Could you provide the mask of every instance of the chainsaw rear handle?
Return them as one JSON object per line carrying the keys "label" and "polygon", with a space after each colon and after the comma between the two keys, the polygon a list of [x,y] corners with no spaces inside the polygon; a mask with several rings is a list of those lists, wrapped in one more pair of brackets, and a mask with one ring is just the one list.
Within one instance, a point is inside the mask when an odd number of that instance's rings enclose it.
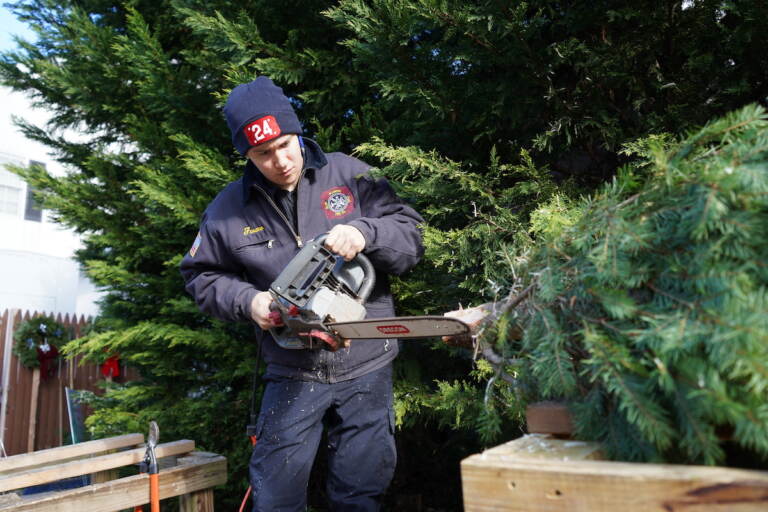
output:
{"label": "chainsaw rear handle", "polygon": [[[270,304],[269,309],[271,310],[267,317],[271,320],[275,327],[280,327],[285,325],[283,319],[282,315],[281,310],[277,303],[273,300]],[[288,308],[287,313],[292,316],[298,315],[299,309],[294,305],[290,305]]]}
{"label": "chainsaw rear handle", "polygon": [[269,319],[275,327],[280,327],[284,325],[283,319],[279,309],[275,302],[270,302],[270,312],[268,315]]}

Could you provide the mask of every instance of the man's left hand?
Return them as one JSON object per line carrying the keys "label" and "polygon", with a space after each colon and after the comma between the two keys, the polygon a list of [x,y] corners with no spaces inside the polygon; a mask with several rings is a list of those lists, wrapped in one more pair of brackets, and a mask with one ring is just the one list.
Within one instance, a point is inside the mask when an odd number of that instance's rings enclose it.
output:
{"label": "man's left hand", "polygon": [[365,246],[365,239],[361,232],[355,227],[344,224],[333,226],[329,232],[324,245],[334,253],[343,257],[345,261],[351,261]]}

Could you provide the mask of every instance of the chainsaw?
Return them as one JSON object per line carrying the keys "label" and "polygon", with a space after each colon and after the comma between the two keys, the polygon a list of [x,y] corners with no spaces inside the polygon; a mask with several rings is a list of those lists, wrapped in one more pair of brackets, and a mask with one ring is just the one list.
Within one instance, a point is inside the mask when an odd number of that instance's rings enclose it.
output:
{"label": "chainsaw", "polygon": [[360,252],[349,263],[323,246],[327,233],[308,242],[286,266],[271,285],[269,291],[273,299],[271,306],[270,318],[275,326],[270,331],[276,343],[284,349],[308,349],[321,348],[332,351],[349,346],[349,341],[356,339],[424,338],[432,337],[469,335],[470,330],[467,324],[457,319],[438,316],[418,316],[365,319],[366,313],[364,305],[375,285],[375,270],[369,259]]}

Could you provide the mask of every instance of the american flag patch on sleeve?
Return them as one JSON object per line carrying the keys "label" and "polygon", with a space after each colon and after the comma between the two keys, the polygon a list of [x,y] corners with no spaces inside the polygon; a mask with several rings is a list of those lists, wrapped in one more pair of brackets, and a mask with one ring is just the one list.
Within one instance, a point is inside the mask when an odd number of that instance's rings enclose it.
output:
{"label": "american flag patch on sleeve", "polygon": [[200,232],[199,231],[194,241],[192,246],[189,251],[190,257],[194,257],[202,241]]}

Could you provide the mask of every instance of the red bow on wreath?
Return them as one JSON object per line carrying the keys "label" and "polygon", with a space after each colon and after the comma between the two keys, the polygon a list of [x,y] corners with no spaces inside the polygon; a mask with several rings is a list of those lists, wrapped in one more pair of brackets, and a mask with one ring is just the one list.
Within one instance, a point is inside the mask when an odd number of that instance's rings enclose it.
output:
{"label": "red bow on wreath", "polygon": [[47,343],[44,345],[38,346],[36,350],[37,354],[37,358],[40,364],[40,375],[42,380],[46,380],[55,375],[58,367],[57,360],[59,353],[58,349],[53,345]]}
{"label": "red bow on wreath", "polygon": [[105,378],[110,376],[114,378],[120,375],[119,361],[118,356],[111,356],[101,365],[100,369],[101,373]]}

